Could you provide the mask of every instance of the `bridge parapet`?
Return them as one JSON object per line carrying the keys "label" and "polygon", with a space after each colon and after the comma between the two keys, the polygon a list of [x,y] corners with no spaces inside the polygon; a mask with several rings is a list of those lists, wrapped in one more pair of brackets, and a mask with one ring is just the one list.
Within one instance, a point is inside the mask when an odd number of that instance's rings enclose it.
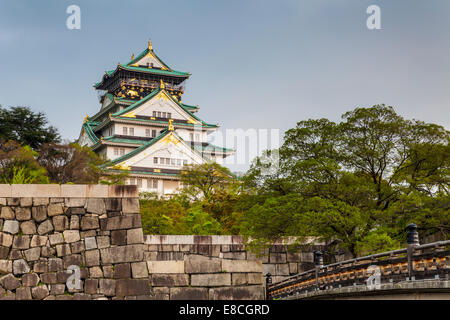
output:
{"label": "bridge parapet", "polygon": [[[383,284],[394,284],[412,281],[425,281],[429,280],[440,281],[449,281],[450,267],[450,240],[431,243],[423,245],[418,245],[418,240],[416,235],[408,237],[413,243],[409,243],[407,248],[361,257],[327,265],[320,265],[320,256],[316,260],[316,268],[290,277],[282,281],[271,284],[267,276],[267,299],[289,299],[294,296],[303,297],[309,297],[312,292],[327,291],[339,288],[362,286],[369,290],[380,290]],[[408,232],[415,232],[415,226]]]}

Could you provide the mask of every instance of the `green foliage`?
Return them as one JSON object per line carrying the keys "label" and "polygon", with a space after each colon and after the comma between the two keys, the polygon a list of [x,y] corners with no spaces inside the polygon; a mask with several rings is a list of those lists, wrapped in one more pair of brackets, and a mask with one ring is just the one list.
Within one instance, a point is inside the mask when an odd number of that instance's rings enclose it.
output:
{"label": "green foliage", "polygon": [[391,238],[387,233],[381,229],[370,233],[361,240],[356,242],[356,246],[355,251],[361,256],[372,254],[380,253],[397,249],[399,249],[402,247],[399,241]]}
{"label": "green foliage", "polygon": [[48,121],[44,113],[40,112],[36,113],[27,107],[12,107],[8,109],[2,108],[0,105],[0,139],[7,141],[11,140],[15,141],[24,146],[28,145],[35,150],[39,148],[42,144],[49,143],[55,143],[60,142],[60,136],[56,128],[51,126],[47,126]]}
{"label": "green foliage", "polygon": [[181,218],[184,225],[184,234],[207,235],[222,234],[222,227],[219,222],[212,217],[209,213],[203,211],[201,205],[196,205],[188,210],[187,215]]}

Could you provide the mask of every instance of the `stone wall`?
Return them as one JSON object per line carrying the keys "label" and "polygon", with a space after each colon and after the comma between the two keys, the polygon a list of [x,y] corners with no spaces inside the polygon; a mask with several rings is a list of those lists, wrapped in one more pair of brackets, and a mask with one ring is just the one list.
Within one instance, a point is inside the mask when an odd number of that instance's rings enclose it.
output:
{"label": "stone wall", "polygon": [[[148,298],[152,297],[144,254],[144,248],[137,190],[135,186],[67,185],[0,185],[0,299],[14,299],[18,300],[37,299],[53,300],[80,299],[121,299]],[[75,265],[81,268],[81,289],[69,289],[66,282],[70,275],[67,271],[68,267]]]}
{"label": "stone wall", "polygon": [[313,268],[313,250],[323,249],[323,244],[310,245],[303,248],[302,252],[290,252],[285,244],[275,245],[256,254],[246,249],[242,237],[238,236],[228,236],[146,235],[144,259],[148,262],[148,269],[153,290],[156,299],[223,299],[227,300],[236,299],[263,299],[265,295],[265,273],[271,273],[273,282],[280,281],[291,275]]}
{"label": "stone wall", "polygon": [[[313,250],[323,249],[323,245],[310,245],[297,252],[289,252],[285,245],[276,245],[261,252],[261,256],[245,250],[243,239],[238,236],[144,236],[140,219],[137,186],[73,185],[0,185],[0,299],[44,299],[48,300],[89,299],[264,299],[265,274],[270,272],[274,283],[288,276],[313,268]],[[66,283],[69,276],[68,268],[75,265],[81,269],[81,289],[70,289]]]}

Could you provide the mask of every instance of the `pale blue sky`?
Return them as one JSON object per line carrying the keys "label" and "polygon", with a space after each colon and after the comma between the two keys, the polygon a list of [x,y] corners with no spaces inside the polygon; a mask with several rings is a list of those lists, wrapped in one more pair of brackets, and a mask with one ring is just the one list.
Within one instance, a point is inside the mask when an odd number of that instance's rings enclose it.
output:
{"label": "pale blue sky", "polygon": [[[304,119],[325,117],[338,122],[342,113],[354,108],[382,103],[393,106],[405,118],[414,118],[450,127],[450,0],[398,0],[394,1],[336,0],[284,0],[276,1],[254,0],[186,0],[156,1],[132,0],[125,1],[99,0],[68,1],[58,0],[33,1],[16,0],[12,1],[0,0],[0,102],[3,106],[22,105],[46,112],[51,123],[58,127],[64,138],[77,139],[83,118],[87,114],[92,115],[100,108],[92,84],[99,80],[105,71],[112,69],[120,62],[126,63],[133,52],[137,54],[145,48],[150,37],[155,51],[171,68],[192,73],[183,96],[184,102],[201,106],[199,116],[209,123],[219,123],[222,128],[279,128],[282,132]],[[66,25],[66,7],[72,4],[81,6],[81,30],[67,30]],[[368,30],[366,26],[366,8],[372,4],[380,5],[382,30]]]}

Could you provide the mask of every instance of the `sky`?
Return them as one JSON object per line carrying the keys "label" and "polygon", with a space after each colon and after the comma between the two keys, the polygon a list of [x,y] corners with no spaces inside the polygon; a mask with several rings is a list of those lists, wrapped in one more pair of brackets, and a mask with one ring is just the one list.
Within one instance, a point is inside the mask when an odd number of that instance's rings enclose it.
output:
{"label": "sky", "polygon": [[[0,105],[5,106],[27,106],[47,114],[50,123],[58,128],[64,139],[77,139],[84,117],[95,114],[100,107],[93,84],[100,80],[105,71],[114,69],[118,62],[127,63],[132,53],[138,54],[146,48],[148,39],[152,41],[154,50],[171,68],[193,74],[187,82],[183,102],[200,106],[198,116],[207,122],[220,124],[221,130],[258,129],[279,130],[280,140],[284,131],[295,126],[298,121],[323,117],[339,122],[342,114],[357,107],[367,107],[382,103],[392,106],[402,117],[436,123],[450,129],[450,0],[401,0],[391,1],[369,0],[279,0],[275,1],[255,0],[126,0],[73,0],[15,1],[0,0]],[[81,30],[71,30],[66,27],[66,8],[75,4],[81,9]],[[381,11],[381,29],[368,29],[366,21],[370,15],[366,11],[370,5],[378,5]],[[229,166],[235,170],[245,170],[250,160],[246,157],[246,162]]]}

